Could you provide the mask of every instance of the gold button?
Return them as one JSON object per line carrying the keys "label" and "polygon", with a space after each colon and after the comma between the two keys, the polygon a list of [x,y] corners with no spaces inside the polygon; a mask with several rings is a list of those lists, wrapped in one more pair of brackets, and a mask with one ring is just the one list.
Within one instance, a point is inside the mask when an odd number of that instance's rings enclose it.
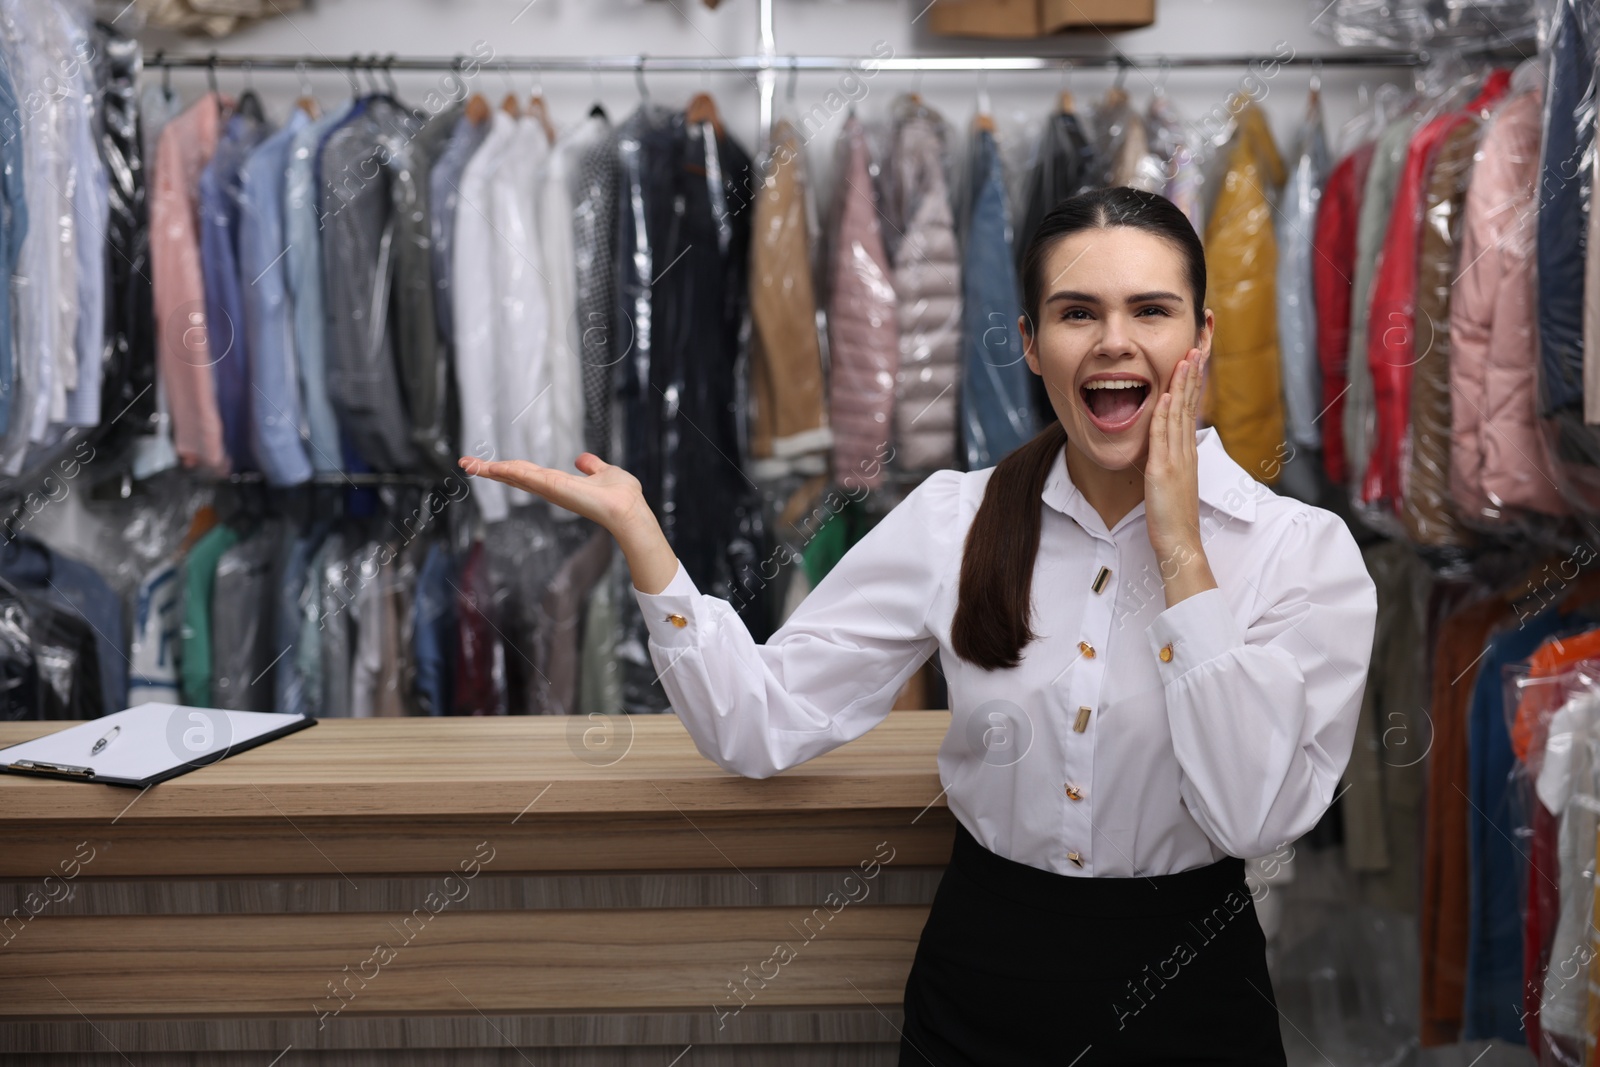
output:
{"label": "gold button", "polygon": [[682,628],[687,625],[687,620],[685,616],[677,613],[673,613],[666,616],[667,620],[671,622],[675,627]]}
{"label": "gold button", "polygon": [[1168,643],[1161,648],[1159,652],[1159,657],[1162,662],[1170,662],[1173,657],[1172,645]]}
{"label": "gold button", "polygon": [[1075,851],[1071,851],[1067,853],[1067,858],[1078,867],[1082,868],[1084,865],[1081,855]]}
{"label": "gold button", "polygon": [[1074,725],[1074,731],[1081,733],[1085,731],[1089,723],[1091,712],[1091,708],[1087,706],[1080,706]]}
{"label": "gold button", "polygon": [[1074,801],[1080,801],[1082,798],[1082,792],[1070,784],[1065,787],[1067,796]]}
{"label": "gold button", "polygon": [[1085,641],[1080,641],[1078,646],[1082,655],[1086,658],[1090,659],[1094,658],[1096,654],[1094,648]]}
{"label": "gold button", "polygon": [[1100,567],[1092,584],[1092,590],[1097,594],[1102,593],[1112,573],[1108,567]]}

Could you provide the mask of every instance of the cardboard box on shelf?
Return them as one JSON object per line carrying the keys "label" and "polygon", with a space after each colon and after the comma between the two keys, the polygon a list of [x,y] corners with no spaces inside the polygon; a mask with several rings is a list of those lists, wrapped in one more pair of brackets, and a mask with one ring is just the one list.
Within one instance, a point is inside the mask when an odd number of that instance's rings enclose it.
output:
{"label": "cardboard box on shelf", "polygon": [[928,12],[929,30],[938,35],[998,38],[1031,38],[1083,29],[1120,30],[1149,26],[1155,19],[1155,0],[935,0]]}

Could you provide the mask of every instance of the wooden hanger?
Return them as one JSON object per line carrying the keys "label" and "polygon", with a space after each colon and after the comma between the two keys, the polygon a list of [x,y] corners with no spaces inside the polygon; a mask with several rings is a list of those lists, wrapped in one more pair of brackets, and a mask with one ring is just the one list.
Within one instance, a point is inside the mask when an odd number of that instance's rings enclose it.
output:
{"label": "wooden hanger", "polygon": [[521,108],[518,99],[514,93],[508,93],[502,101],[501,106],[502,111],[513,117],[520,117],[521,113]]}
{"label": "wooden hanger", "polygon": [[1075,112],[1075,101],[1071,90],[1064,89],[1060,91],[1058,98],[1058,111],[1062,114],[1071,114]]}
{"label": "wooden hanger", "polygon": [[306,114],[309,118],[314,119],[318,118],[320,114],[320,108],[318,103],[314,97],[308,96],[301,96],[295,102],[294,106]]}
{"label": "wooden hanger", "polygon": [[474,93],[469,99],[465,108],[465,117],[475,126],[482,125],[490,117],[490,107],[485,97],[479,93]]}
{"label": "wooden hanger", "polygon": [[198,508],[192,517],[191,522],[180,545],[179,552],[186,552],[206,533],[218,523],[219,517],[215,508],[208,504]]}
{"label": "wooden hanger", "polygon": [[715,102],[708,93],[700,92],[691,99],[685,109],[685,120],[691,124],[710,123],[719,137],[723,134],[723,128]]}
{"label": "wooden hanger", "polygon": [[986,112],[979,112],[974,115],[973,122],[973,130],[985,132],[992,134],[996,133],[996,127],[995,122],[992,116]]}
{"label": "wooden hanger", "polygon": [[527,115],[537,120],[543,129],[548,141],[553,144],[556,138],[556,131],[550,118],[546,102],[542,95],[536,93],[530,98],[527,110]]}
{"label": "wooden hanger", "polygon": [[1126,104],[1129,98],[1127,91],[1119,86],[1114,86],[1105,93],[1104,103],[1105,107],[1120,107]]}

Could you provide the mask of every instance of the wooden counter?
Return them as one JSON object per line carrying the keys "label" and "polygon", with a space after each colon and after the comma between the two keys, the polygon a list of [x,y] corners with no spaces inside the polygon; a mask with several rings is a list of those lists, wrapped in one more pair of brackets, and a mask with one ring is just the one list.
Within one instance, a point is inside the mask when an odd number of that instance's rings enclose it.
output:
{"label": "wooden counter", "polygon": [[[675,716],[331,720],[146,790],[0,775],[0,1051],[51,1064],[182,1063],[265,1064],[292,1048],[295,1063],[673,1063],[896,1063],[900,992],[954,832],[935,766],[949,712],[903,711],[845,747],[766,781],[731,776],[700,755]],[[0,746],[30,739],[68,724],[0,723]]]}

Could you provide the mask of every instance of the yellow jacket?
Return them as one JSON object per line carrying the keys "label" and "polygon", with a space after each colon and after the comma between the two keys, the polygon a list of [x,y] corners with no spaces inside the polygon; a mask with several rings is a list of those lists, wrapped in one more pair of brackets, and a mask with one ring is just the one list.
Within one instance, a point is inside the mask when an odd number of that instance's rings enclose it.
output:
{"label": "yellow jacket", "polygon": [[1270,485],[1278,479],[1285,431],[1281,394],[1275,279],[1277,264],[1272,198],[1287,176],[1263,114],[1254,104],[1246,101],[1236,115],[1236,132],[1230,143],[1228,165],[1204,234],[1208,274],[1208,303],[1216,319],[1203,412],[1206,423],[1215,426],[1228,454],[1260,481]]}

